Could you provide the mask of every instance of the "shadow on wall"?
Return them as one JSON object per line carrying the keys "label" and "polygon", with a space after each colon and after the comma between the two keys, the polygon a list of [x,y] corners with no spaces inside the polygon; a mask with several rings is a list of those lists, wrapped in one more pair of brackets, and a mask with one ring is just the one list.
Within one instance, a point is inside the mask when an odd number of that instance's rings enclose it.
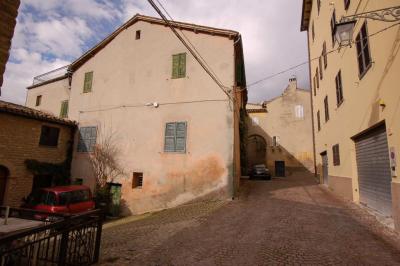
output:
{"label": "shadow on wall", "polygon": [[[301,154],[292,154],[290,151],[280,144],[277,146],[273,146],[273,137],[268,134],[260,126],[253,124],[250,117],[248,117],[247,122],[249,126],[249,131],[248,135],[246,153],[247,151],[247,171],[249,171],[253,165],[264,163],[271,172],[273,176],[277,176],[275,172],[280,170],[275,168],[276,162],[280,162],[284,161],[285,167],[285,176],[289,176],[296,172],[306,172],[313,174],[314,165],[313,160],[312,153],[306,151]],[[293,131],[293,135],[297,134]],[[309,150],[313,150],[311,146]]]}

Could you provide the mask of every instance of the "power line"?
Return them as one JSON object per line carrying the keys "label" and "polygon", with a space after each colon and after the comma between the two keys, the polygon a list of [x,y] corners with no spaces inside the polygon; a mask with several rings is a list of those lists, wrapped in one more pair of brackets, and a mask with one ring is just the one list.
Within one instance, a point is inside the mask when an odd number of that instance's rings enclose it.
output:
{"label": "power line", "polygon": [[228,98],[234,102],[234,100],[226,89],[229,89],[221,83],[217,77],[207,68],[206,63],[204,63],[196,53],[189,45],[180,35],[158,7],[153,1],[154,0],[147,0],[150,4],[156,11],[159,14],[166,24],[172,31],[182,43],[189,51],[196,60],[207,73],[215,82],[220,88],[228,97]]}
{"label": "power line", "polygon": [[[289,71],[297,68],[315,60],[319,60],[320,56],[319,56],[303,62],[294,66],[293,66],[281,71],[274,74],[270,75],[258,80],[247,85],[247,88],[255,85],[272,78],[285,73]],[[400,24],[400,23],[395,23],[383,29],[369,35],[363,38],[363,39],[367,39],[368,37],[372,37],[381,33],[391,28]],[[338,51],[342,48],[341,47],[337,47],[339,48],[333,49],[325,53],[327,55],[336,51]],[[357,42],[352,42],[355,43]]]}

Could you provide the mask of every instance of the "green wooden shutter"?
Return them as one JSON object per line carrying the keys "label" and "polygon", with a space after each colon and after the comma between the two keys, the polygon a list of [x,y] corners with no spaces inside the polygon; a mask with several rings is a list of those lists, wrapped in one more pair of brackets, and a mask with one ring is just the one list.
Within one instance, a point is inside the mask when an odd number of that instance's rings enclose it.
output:
{"label": "green wooden shutter", "polygon": [[84,82],[84,86],[83,91],[84,93],[91,92],[92,88],[93,72],[86,72],[85,75]]}
{"label": "green wooden shutter", "polygon": [[64,101],[62,101],[61,106],[60,114],[60,118],[66,118],[68,115],[68,100]]}
{"label": "green wooden shutter", "polygon": [[186,150],[186,122],[180,122],[176,123],[176,138],[175,151],[180,152],[185,152]]}
{"label": "green wooden shutter", "polygon": [[185,77],[186,69],[186,53],[183,53],[179,55],[179,76],[180,78]]}
{"label": "green wooden shutter", "polygon": [[166,126],[165,130],[165,134],[164,151],[167,152],[174,152],[175,150],[175,140],[176,124],[174,123],[167,123]]}
{"label": "green wooden shutter", "polygon": [[173,55],[172,72],[172,78],[179,78],[179,55]]}

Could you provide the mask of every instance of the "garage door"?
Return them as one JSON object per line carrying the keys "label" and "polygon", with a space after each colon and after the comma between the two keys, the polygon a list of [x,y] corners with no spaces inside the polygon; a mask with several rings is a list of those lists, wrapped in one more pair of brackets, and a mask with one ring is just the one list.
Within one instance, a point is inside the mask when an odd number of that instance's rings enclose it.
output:
{"label": "garage door", "polygon": [[389,156],[386,132],[385,126],[383,125],[355,139],[357,164],[359,181],[360,201],[370,207],[385,215],[390,216],[392,207],[391,200],[391,177]]}

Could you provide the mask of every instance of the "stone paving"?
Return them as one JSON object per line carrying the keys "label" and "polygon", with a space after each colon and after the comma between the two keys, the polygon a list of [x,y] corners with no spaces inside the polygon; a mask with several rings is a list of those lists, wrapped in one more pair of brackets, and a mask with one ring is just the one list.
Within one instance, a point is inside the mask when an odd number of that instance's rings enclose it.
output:
{"label": "stone paving", "polygon": [[220,201],[195,203],[155,213],[135,221],[107,227],[103,232],[100,264],[109,265],[400,265],[400,238],[398,234],[380,224],[376,218],[354,204],[337,198],[324,188],[316,184],[313,178],[299,173],[291,177],[269,181],[244,181],[239,199],[234,201]]}

